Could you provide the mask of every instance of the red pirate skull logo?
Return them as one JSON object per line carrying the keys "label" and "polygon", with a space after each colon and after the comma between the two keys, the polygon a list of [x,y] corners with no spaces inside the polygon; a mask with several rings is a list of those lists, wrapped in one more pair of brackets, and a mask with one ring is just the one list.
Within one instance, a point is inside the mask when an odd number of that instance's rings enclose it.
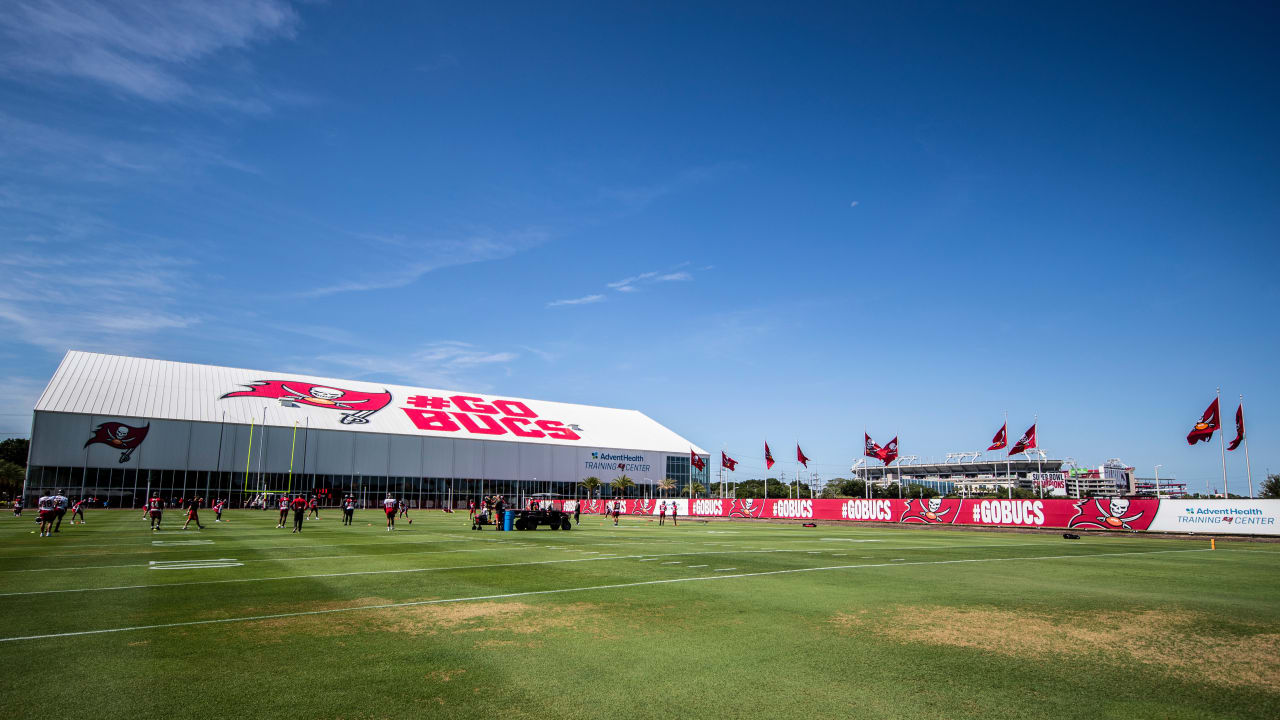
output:
{"label": "red pirate skull logo", "polygon": [[86,448],[94,444],[105,444],[122,451],[119,459],[120,463],[128,462],[133,452],[145,439],[149,431],[149,424],[143,427],[132,427],[120,422],[105,422],[97,426],[92,437],[82,446]]}
{"label": "red pirate skull logo", "polygon": [[749,518],[758,518],[762,516],[764,508],[764,501],[752,498],[733,500],[729,514],[730,517]]}
{"label": "red pirate skull logo", "polygon": [[1130,507],[1130,499],[1118,498],[1108,498],[1104,504],[1104,498],[1086,499],[1076,504],[1077,512],[1068,523],[1068,528],[1126,529],[1132,530],[1130,523],[1143,517],[1144,511],[1138,511],[1131,515],[1126,515]]}
{"label": "red pirate skull logo", "polygon": [[[946,517],[953,508],[942,509],[942,501],[939,497],[926,499],[908,500],[907,505],[899,521],[905,523],[913,522],[930,524],[947,522]],[[918,509],[912,514],[912,503],[918,503]]]}
{"label": "red pirate skull logo", "polygon": [[390,392],[373,393],[335,388],[299,381],[277,380],[262,380],[248,383],[250,390],[229,392],[220,398],[245,397],[260,397],[284,400],[314,407],[350,411],[342,414],[341,424],[364,424],[369,422],[368,417],[389,404],[392,399]]}
{"label": "red pirate skull logo", "polygon": [[631,512],[631,514],[638,514],[645,515],[652,514],[653,508],[653,499],[642,499],[634,502]]}

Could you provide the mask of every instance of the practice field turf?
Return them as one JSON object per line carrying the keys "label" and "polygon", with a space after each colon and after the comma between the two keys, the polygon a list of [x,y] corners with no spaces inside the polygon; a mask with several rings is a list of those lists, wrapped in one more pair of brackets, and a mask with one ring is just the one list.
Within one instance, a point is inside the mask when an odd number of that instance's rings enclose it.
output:
{"label": "practice field turf", "polygon": [[771,718],[1099,718],[1280,718],[1280,546],[1239,541],[1180,540],[1133,536],[1092,536],[1069,542],[1056,535],[945,531],[911,528],[682,521],[678,528],[626,516],[618,527],[588,515],[574,531],[472,532],[465,513],[413,512],[414,523],[386,533],[381,512],[359,511],[354,527],[343,527],[337,510],[326,510],[299,535],[275,528],[275,512],[235,511],[200,532],[180,532],[180,513],[168,512],[159,534],[135,511],[89,511],[89,523],[40,539],[32,515],[0,517],[0,714],[5,717],[182,718],[304,717]]}

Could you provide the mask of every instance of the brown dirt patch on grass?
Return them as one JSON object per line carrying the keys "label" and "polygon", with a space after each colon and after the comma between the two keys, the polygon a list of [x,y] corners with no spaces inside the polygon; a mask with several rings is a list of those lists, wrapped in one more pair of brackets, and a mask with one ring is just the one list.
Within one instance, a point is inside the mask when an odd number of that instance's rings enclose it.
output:
{"label": "brown dirt patch on grass", "polygon": [[1280,634],[1276,628],[1253,626],[1247,634],[1219,635],[1209,632],[1208,618],[1198,614],[1139,611],[1064,612],[1052,615],[987,607],[969,608],[905,606],[883,613],[871,613],[865,610],[836,613],[829,622],[841,628],[874,635],[894,641],[969,648],[1014,657],[1102,655],[1119,662],[1135,662],[1169,672],[1182,678],[1235,687],[1258,687],[1280,692]]}

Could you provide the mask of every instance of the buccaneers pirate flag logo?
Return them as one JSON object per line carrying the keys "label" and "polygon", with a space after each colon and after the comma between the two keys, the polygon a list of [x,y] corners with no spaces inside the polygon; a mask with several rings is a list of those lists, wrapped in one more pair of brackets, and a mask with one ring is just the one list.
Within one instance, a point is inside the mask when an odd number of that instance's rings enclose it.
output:
{"label": "buccaneers pirate flag logo", "polygon": [[119,462],[124,463],[129,461],[133,452],[145,439],[149,431],[149,424],[140,428],[130,426],[120,422],[111,421],[97,426],[92,437],[82,446],[86,448],[93,444],[103,444],[122,450]]}
{"label": "buccaneers pirate flag logo", "polygon": [[350,411],[342,414],[341,424],[364,424],[368,422],[368,417],[391,403],[392,397],[391,392],[371,393],[342,389],[305,382],[288,380],[259,380],[247,384],[248,390],[229,392],[219,399],[238,397],[255,397],[285,400],[314,407]]}

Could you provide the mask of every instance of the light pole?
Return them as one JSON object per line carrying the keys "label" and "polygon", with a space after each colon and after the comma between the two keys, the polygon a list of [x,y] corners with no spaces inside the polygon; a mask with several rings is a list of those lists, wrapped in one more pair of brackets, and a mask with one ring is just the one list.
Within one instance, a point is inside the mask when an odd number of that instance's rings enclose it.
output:
{"label": "light pole", "polygon": [[1161,464],[1154,465],[1155,483],[1156,496],[1158,500],[1160,497],[1159,472],[1159,468],[1163,466]]}

